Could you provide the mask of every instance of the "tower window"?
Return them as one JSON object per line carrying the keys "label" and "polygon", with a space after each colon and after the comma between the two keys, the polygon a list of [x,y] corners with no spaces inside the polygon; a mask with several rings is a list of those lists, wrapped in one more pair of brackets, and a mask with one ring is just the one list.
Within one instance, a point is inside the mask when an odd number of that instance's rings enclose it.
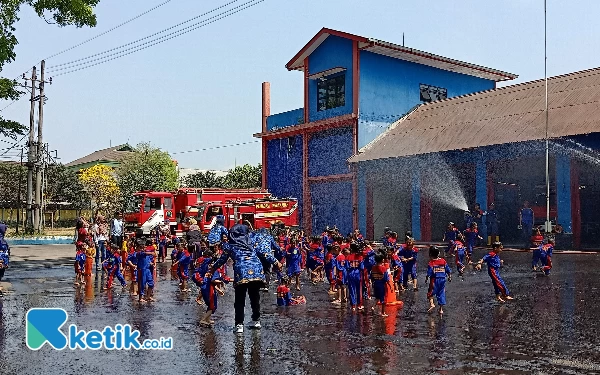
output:
{"label": "tower window", "polygon": [[317,110],[322,111],[339,107],[345,106],[345,73],[343,73],[328,77],[320,78],[317,82]]}

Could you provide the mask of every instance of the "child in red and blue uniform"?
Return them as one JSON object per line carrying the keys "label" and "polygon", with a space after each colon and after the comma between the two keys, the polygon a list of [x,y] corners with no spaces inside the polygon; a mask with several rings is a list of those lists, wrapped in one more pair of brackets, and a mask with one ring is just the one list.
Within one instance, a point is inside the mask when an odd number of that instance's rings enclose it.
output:
{"label": "child in red and blue uniform", "polygon": [[301,271],[301,261],[302,255],[297,242],[295,239],[290,239],[289,244],[286,250],[285,260],[287,272],[287,276],[291,279],[292,277],[295,278],[296,290],[300,291],[300,282],[299,278]]}
{"label": "child in red and blue uniform", "polygon": [[[385,257],[383,254],[376,254],[374,257],[376,264],[372,268],[370,274],[371,279],[373,283],[373,294],[377,302],[381,304],[381,316],[386,317],[385,308],[386,305],[385,300],[386,286],[390,279],[390,270],[386,267],[384,263]],[[375,310],[375,306],[371,309]]]}
{"label": "child in red and blue uniform", "polygon": [[461,235],[458,229],[453,222],[449,222],[445,233],[444,234],[443,242],[445,242],[448,244],[445,250],[446,256],[454,255],[455,245],[455,241],[458,240]]}
{"label": "child in red and blue uniform", "polygon": [[325,256],[324,261],[324,266],[325,274],[330,286],[328,292],[330,294],[336,294],[336,284],[335,271],[334,273],[335,267],[335,259],[339,252],[339,246],[335,247],[330,247],[330,249]]}
{"label": "child in red and blue uniform", "polygon": [[390,236],[392,232],[390,228],[388,227],[387,226],[384,230],[384,234],[381,240],[383,247],[386,248],[390,246],[389,242]]}
{"label": "child in red and blue uniform", "polygon": [[547,244],[543,245],[540,250],[540,260],[542,264],[542,270],[546,276],[549,276],[550,272],[552,268],[552,257],[554,246],[554,240],[550,239]]}
{"label": "child in red and blue uniform", "polygon": [[180,281],[179,285],[182,292],[187,292],[191,291],[187,287],[187,282],[189,278],[189,269],[192,258],[190,253],[187,248],[181,244],[179,244],[178,247],[181,246],[182,253],[178,261],[177,261],[172,265],[177,266],[177,274]]}
{"label": "child in red and blue uniform", "polygon": [[192,275],[192,280],[196,285],[199,289],[199,292],[196,301],[200,306],[203,302],[202,292],[200,288],[202,287],[205,274],[207,273],[212,262],[216,257],[216,252],[208,249],[202,252],[204,253],[195,261],[195,269]]}
{"label": "child in red and blue uniform", "polygon": [[304,296],[293,297],[291,292],[289,288],[289,279],[287,276],[282,278],[281,285],[278,286],[277,291],[277,306],[292,306],[296,305],[305,304],[306,300]]}
{"label": "child in red and blue uniform", "polygon": [[506,300],[513,300],[514,298],[510,296],[510,293],[503,280],[500,275],[499,270],[503,263],[499,256],[502,251],[503,247],[500,242],[494,242],[492,246],[492,251],[481,259],[476,265],[476,269],[480,270],[483,263],[486,263],[488,267],[488,273],[492,281],[494,288],[497,300],[502,303]]}
{"label": "child in red and blue uniform", "polygon": [[416,291],[418,290],[417,281],[417,262],[418,248],[414,246],[414,238],[407,238],[406,243],[407,244],[403,244],[401,249],[398,253],[399,257],[403,264],[403,272],[402,281],[404,288],[407,288],[408,276],[411,276],[413,284],[413,290]]}
{"label": "child in red and blue uniform", "polygon": [[122,262],[120,254],[120,249],[116,248],[113,248],[112,259],[110,263],[107,268],[108,277],[107,278],[106,290],[111,289],[114,278],[116,277],[121,284],[124,289],[127,286],[124,278],[121,272],[121,266]]}
{"label": "child in red and blue uniform", "polygon": [[428,312],[435,310],[434,297],[435,297],[439,306],[439,314],[443,315],[443,307],[446,303],[445,286],[447,276],[450,283],[451,279],[451,271],[445,259],[439,257],[440,252],[438,246],[430,246],[429,253],[430,261],[428,265],[428,269],[426,279],[426,284],[429,280],[429,286],[427,295],[430,305]]}
{"label": "child in red and blue uniform", "polygon": [[478,227],[476,222],[471,222],[470,227],[466,229],[463,233],[467,250],[467,260],[469,264],[472,264],[471,258],[473,253],[473,250],[476,244],[477,239],[483,239],[479,234]]}
{"label": "child in red and blue uniform", "polygon": [[216,312],[217,308],[218,295],[224,296],[224,292],[221,288],[224,282],[219,271],[215,271],[210,277],[204,277],[200,289],[203,300],[207,307],[208,308],[198,324],[208,327],[212,326],[215,323],[209,318]]}
{"label": "child in red and blue uniform", "polygon": [[532,253],[532,271],[535,271],[534,272],[538,270],[538,264],[541,260],[541,255],[543,247],[543,237],[541,234],[539,229],[537,229],[536,234],[531,237],[531,243],[533,244],[534,248],[533,252]]}
{"label": "child in red and blue uniform", "polygon": [[85,252],[86,246],[84,242],[80,241],[76,243],[76,253],[74,265],[76,277],[74,284],[77,285],[81,284],[85,284],[84,278],[85,268],[86,256]]}
{"label": "child in red and blue uniform", "polygon": [[321,244],[321,239],[318,237],[312,237],[310,245],[307,250],[307,257],[306,266],[310,273],[311,282],[315,283],[320,280],[322,280],[322,272],[324,264],[324,250]]}
{"label": "child in red and blue uniform", "polygon": [[404,264],[399,255],[397,250],[390,246],[387,250],[387,255],[389,263],[390,270],[392,277],[394,288],[394,290],[397,294],[400,290],[404,291],[405,289],[403,281],[404,271]]}
{"label": "child in red and blue uniform", "polygon": [[459,276],[463,276],[465,268],[466,254],[466,249],[462,242],[460,240],[456,240],[455,242],[454,240],[455,260],[456,266]]}
{"label": "child in red and blue uniform", "polygon": [[137,256],[134,248],[133,250],[128,253],[126,264],[131,276],[130,285],[130,292],[131,296],[136,294],[135,288],[136,290],[137,280]]}
{"label": "child in red and blue uniform", "polygon": [[338,298],[332,302],[335,304],[340,304],[347,300],[347,275],[346,256],[342,252],[341,246],[338,246],[339,250],[338,254],[335,258],[334,263],[334,271],[335,275]]}
{"label": "child in red and blue uniform", "polygon": [[136,247],[137,250],[136,255],[136,262],[138,286],[139,301],[154,301],[153,295],[154,287],[154,281],[153,274],[151,271],[151,263],[152,263],[155,251],[153,247],[151,251],[146,248],[143,241],[139,241]]}
{"label": "child in red and blue uniform", "polygon": [[372,295],[371,281],[370,274],[372,267],[376,264],[375,259],[375,252],[368,241],[363,241],[363,260],[364,264],[363,277],[363,299],[370,299]]}
{"label": "child in red and blue uniform", "polygon": [[364,266],[363,257],[360,251],[358,244],[354,242],[350,244],[350,253],[346,258],[346,262],[348,281],[348,293],[351,306],[353,311],[364,309],[362,297],[362,281]]}

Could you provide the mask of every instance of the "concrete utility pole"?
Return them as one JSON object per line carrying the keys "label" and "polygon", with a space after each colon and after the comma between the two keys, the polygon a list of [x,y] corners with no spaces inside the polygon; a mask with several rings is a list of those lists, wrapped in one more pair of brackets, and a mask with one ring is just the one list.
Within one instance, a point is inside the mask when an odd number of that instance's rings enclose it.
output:
{"label": "concrete utility pole", "polygon": [[40,94],[39,93],[38,127],[37,142],[36,165],[35,213],[34,223],[34,227],[37,233],[42,232],[42,224],[43,222],[42,217],[43,213],[42,208],[42,170],[44,167],[45,153],[44,155],[43,132],[43,117],[44,95],[44,81],[45,61],[41,60],[41,74],[39,86]]}
{"label": "concrete utility pole", "polygon": [[35,121],[34,115],[35,107],[35,82],[37,78],[36,75],[36,67],[34,66],[32,71],[31,84],[31,97],[30,101],[31,105],[30,110],[30,124],[28,144],[27,177],[27,195],[25,233],[31,233],[34,227],[33,222],[33,213],[32,209],[33,205],[33,171],[35,159],[35,147],[34,143]]}

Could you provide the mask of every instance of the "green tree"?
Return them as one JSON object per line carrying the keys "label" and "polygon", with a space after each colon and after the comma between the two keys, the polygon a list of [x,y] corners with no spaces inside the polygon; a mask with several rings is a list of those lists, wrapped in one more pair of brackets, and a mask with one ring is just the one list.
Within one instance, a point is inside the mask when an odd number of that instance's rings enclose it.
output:
{"label": "green tree", "polygon": [[126,207],[129,207],[133,201],[133,193],[143,190],[164,191],[174,191],[179,185],[177,168],[175,163],[168,153],[153,147],[146,143],[142,143],[135,147],[133,152],[126,156],[122,161],[116,172],[118,182]]}
{"label": "green tree", "polygon": [[204,172],[200,172],[187,176],[182,179],[182,185],[186,187],[195,188],[219,188],[223,187],[223,177],[218,177],[215,172],[209,171]]}
{"label": "green tree", "polygon": [[16,221],[17,209],[19,206],[19,192],[21,201],[22,203],[25,199],[26,168],[19,163],[11,162],[0,162],[0,176],[2,176],[2,182],[0,185],[0,207],[6,208],[10,208],[8,216],[5,216],[5,221],[12,222]]}
{"label": "green tree", "polygon": [[66,168],[63,164],[56,164],[54,165],[49,165],[46,171],[46,178],[47,184],[44,192],[47,209],[56,211],[65,203],[70,204],[66,208],[74,209],[80,211],[89,208],[91,199],[84,186],[79,179],[77,174],[74,170]]}
{"label": "green tree", "polygon": [[254,166],[246,164],[228,171],[227,175],[223,178],[223,188],[230,189],[241,189],[260,188],[262,183],[262,165]]}
{"label": "green tree", "polygon": [[[97,23],[94,8],[101,0],[0,0],[0,72],[4,65],[13,62],[16,58],[15,47],[19,43],[15,35],[16,29],[15,25],[19,20],[18,14],[22,6],[30,6],[42,18],[48,23],[55,24],[61,27],[72,25],[79,27],[87,26],[94,27]],[[9,100],[15,100],[23,93],[17,89],[18,82],[12,79],[0,78],[0,99]],[[23,134],[26,128],[20,123],[0,117],[0,135],[13,138]]]}

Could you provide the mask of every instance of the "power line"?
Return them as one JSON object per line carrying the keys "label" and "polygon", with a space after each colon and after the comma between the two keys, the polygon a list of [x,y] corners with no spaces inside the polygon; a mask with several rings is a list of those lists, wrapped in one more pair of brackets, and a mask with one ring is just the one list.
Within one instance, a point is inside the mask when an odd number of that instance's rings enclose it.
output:
{"label": "power line", "polygon": [[183,25],[197,19],[205,16],[216,11],[226,7],[240,0],[233,0],[223,5],[204,13],[187,20],[165,29],[145,37],[111,49],[101,52],[82,58],[68,62],[55,65],[48,67],[48,70],[58,70],[57,67],[68,65],[71,65],[77,62],[90,59],[94,57],[108,53],[113,51],[118,50],[137,43],[153,37]]}
{"label": "power line", "polygon": [[90,42],[117,29],[155,10],[172,1],[173,0],[167,0],[157,5],[152,8],[145,11],[128,20],[121,23],[95,36],[73,46],[56,53],[44,59],[45,60],[49,60],[49,59],[57,56],[81,46]]}
{"label": "power line", "polygon": [[193,150],[183,151],[170,153],[170,155],[174,155],[181,154],[197,152],[206,151],[210,150],[226,148],[239,146],[257,143],[261,141],[259,140],[255,140],[253,141],[243,142],[234,144],[217,146],[212,147]]}
{"label": "power line", "polygon": [[[135,16],[95,36],[68,48],[54,54],[53,54],[43,60],[47,60],[72,50],[90,42],[119,28],[161,7],[172,1],[173,0],[167,0]],[[25,93],[23,93],[19,98],[13,99],[10,103],[0,110],[0,112],[3,111],[21,99]],[[24,73],[25,74],[30,73],[31,68]],[[17,79],[21,76],[19,76],[14,79]]]}
{"label": "power line", "polygon": [[27,133],[23,135],[23,136],[20,140],[16,142],[10,147],[3,152],[5,153],[0,154],[0,156],[4,156],[6,154],[12,149],[14,148],[25,139],[26,136],[28,136],[28,133]]}
{"label": "power line", "polygon": [[90,65],[80,64],[85,66],[76,69],[53,75],[53,77],[56,77],[72,73],[105,63],[134,53],[175,38],[188,33],[202,27],[207,26],[224,18],[228,17],[260,3],[266,0],[259,0],[247,6],[232,12],[228,11],[223,13],[224,15],[213,20],[192,28],[183,32],[178,33],[178,34],[165,39],[159,38],[157,39],[158,41],[140,48],[137,48],[131,51],[126,53],[122,53],[114,57],[107,59],[103,59],[100,61]]}

